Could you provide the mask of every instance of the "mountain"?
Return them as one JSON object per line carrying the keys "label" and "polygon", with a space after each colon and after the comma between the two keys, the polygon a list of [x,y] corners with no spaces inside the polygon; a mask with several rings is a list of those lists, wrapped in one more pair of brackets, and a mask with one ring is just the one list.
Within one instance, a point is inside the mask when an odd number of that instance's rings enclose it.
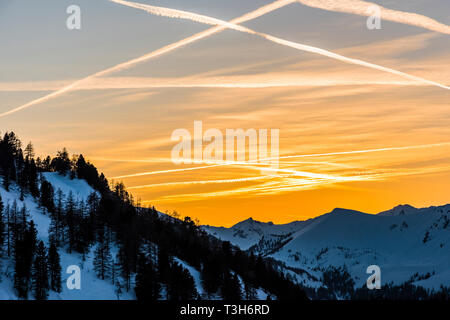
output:
{"label": "mountain", "polygon": [[380,265],[382,282],[399,285],[406,282],[429,289],[438,289],[442,286],[450,286],[450,205],[418,209],[408,205],[403,205],[375,215],[344,209],[335,209],[331,212],[305,221],[297,221],[282,225],[258,222],[250,218],[235,225],[230,228],[203,226],[204,230],[222,240],[229,241],[245,250],[273,258],[283,263],[288,267],[303,270],[300,282],[307,286],[318,287],[323,286],[323,274],[327,269],[341,267],[349,273],[354,282],[354,288],[364,287],[367,278],[366,269],[369,265]]}

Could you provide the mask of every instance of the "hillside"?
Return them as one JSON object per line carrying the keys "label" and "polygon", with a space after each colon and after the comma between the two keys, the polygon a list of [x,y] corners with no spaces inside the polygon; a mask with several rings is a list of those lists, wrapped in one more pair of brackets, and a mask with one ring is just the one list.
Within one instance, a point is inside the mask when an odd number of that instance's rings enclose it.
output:
{"label": "hillside", "polygon": [[[118,299],[114,285],[108,281],[98,279],[94,271],[93,260],[94,254],[93,249],[89,251],[84,258],[80,254],[74,253],[70,254],[62,250],[60,251],[62,272],[62,293],[51,291],[49,295],[49,299],[56,300],[103,300]],[[38,240],[42,240],[48,247],[49,243],[49,236],[48,231],[52,220],[45,214],[45,210],[39,207],[39,203],[32,197],[28,195],[22,202],[20,199],[20,193],[17,186],[12,186],[8,193],[4,188],[0,187],[0,195],[6,205],[16,202],[19,208],[25,206],[29,214],[29,219],[34,221],[38,232],[37,236]],[[83,180],[75,179],[71,180],[69,177],[60,175],[54,172],[43,173],[43,177],[49,181],[55,190],[61,190],[66,196],[71,192],[78,201],[86,201],[89,195],[96,191]],[[13,268],[13,261],[4,257],[3,260],[3,267],[0,285],[0,300],[6,300],[19,299],[14,289]],[[82,266],[83,270],[81,280],[81,286],[82,290],[69,290],[65,284],[70,275],[65,272],[70,265]],[[120,295],[120,299],[134,299],[133,292],[126,292]]]}
{"label": "hillside", "polygon": [[450,204],[446,206],[417,209],[410,206],[399,206],[391,210],[374,215],[343,209],[336,209],[331,212],[307,221],[298,221],[283,225],[275,225],[271,223],[263,223],[249,219],[239,223],[230,228],[218,228],[204,225],[203,229],[220,239],[228,241],[244,249],[270,257],[282,262],[291,267],[304,269],[314,277],[320,279],[323,272],[329,267],[345,266],[355,283],[355,288],[363,287],[367,278],[366,269],[370,264],[380,265],[383,283],[401,284],[408,281],[415,285],[431,289],[439,289],[441,285],[450,286]]}

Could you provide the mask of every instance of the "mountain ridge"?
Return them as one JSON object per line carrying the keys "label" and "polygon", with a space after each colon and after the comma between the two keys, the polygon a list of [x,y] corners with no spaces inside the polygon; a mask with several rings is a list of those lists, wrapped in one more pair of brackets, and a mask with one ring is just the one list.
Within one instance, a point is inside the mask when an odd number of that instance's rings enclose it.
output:
{"label": "mountain ridge", "polygon": [[425,208],[415,208],[409,205],[401,205],[377,214],[369,214],[353,210],[337,208],[328,213],[303,221],[295,221],[285,224],[270,224],[247,219],[245,224],[238,223],[229,228],[219,228],[208,226],[201,227],[207,232],[225,241],[229,241],[242,249],[276,259],[290,267],[303,269],[319,276],[315,270],[324,270],[328,267],[341,266],[348,269],[357,286],[362,285],[365,275],[365,267],[377,263],[384,271],[384,280],[396,283],[407,281],[417,274],[431,274],[432,276],[420,280],[420,284],[431,289],[450,284],[450,256],[448,248],[450,244],[450,204],[440,206],[433,206]]}

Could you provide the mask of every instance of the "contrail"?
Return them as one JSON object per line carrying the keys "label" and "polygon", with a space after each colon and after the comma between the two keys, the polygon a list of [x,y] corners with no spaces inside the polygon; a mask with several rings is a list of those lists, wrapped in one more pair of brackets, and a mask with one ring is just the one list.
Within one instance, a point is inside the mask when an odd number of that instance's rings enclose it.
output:
{"label": "contrail", "polygon": [[217,167],[226,165],[224,164],[219,164],[215,165],[211,165],[198,167],[186,168],[163,170],[148,172],[138,173],[113,177],[110,179],[119,179],[133,177],[138,177],[143,176],[160,174],[169,173],[180,172],[197,170],[201,169]]}
{"label": "contrail", "polygon": [[[135,65],[160,56],[197,41],[208,37],[212,35],[223,31],[227,29],[227,27],[221,26],[217,26],[163,47],[140,57],[128,61],[88,76],[60,89],[53,92],[43,97],[36,99],[18,107],[0,114],[0,118],[7,116],[30,107],[50,100],[75,89],[82,84],[97,77],[105,76],[112,73],[125,70]],[[270,4],[263,6],[258,9],[246,14],[231,21],[232,24],[238,24],[255,19],[266,14],[293,3],[298,0],[279,0]]]}
{"label": "contrail", "polygon": [[191,181],[175,182],[161,183],[142,185],[137,186],[127,187],[127,189],[138,189],[158,187],[166,186],[185,185],[190,185],[201,184],[199,185],[208,184],[217,184],[232,183],[245,182],[262,180],[270,178],[272,179],[274,178],[285,177],[289,176],[290,177],[295,175],[268,175],[266,176],[249,177],[243,178],[227,179],[213,180]]}
{"label": "contrail", "polygon": [[360,150],[352,151],[348,151],[329,153],[308,154],[306,155],[296,155],[286,156],[275,158],[277,157],[260,160],[265,161],[281,159],[290,159],[295,158],[312,157],[327,156],[340,155],[359,154],[368,153],[388,151],[396,151],[416,149],[421,149],[426,148],[446,146],[450,145],[450,141],[445,143],[441,143],[421,145],[413,146],[397,147],[393,147],[373,149]]}
{"label": "contrail", "polygon": [[445,34],[450,34],[450,26],[446,25],[426,16],[414,13],[392,10],[370,2],[355,0],[338,0],[334,1],[326,0],[298,0],[299,3],[308,6],[329,11],[349,13],[364,16],[371,16],[372,12],[368,9],[374,6],[380,9],[382,19],[404,24],[415,26]]}
{"label": "contrail", "polygon": [[147,11],[148,13],[171,18],[176,18],[189,20],[206,24],[217,25],[234,30],[259,36],[265,39],[281,45],[293,48],[298,50],[317,54],[351,64],[358,65],[377,70],[393,74],[416,81],[425,83],[445,89],[450,90],[450,87],[436,82],[412,75],[390,68],[371,63],[358,59],[349,58],[327,50],[282,39],[268,34],[258,32],[229,22],[206,16],[179,10],[136,3],[123,0],[109,0],[112,2]]}
{"label": "contrail", "polygon": [[121,0],[109,0],[112,2],[126,6],[142,10],[154,15],[172,18],[179,19],[185,19],[204,24],[221,26],[243,32],[248,32],[249,29],[235,24],[214,18],[190,12],[174,9],[162,7],[153,6],[140,3],[132,2]]}
{"label": "contrail", "polygon": [[[140,173],[123,176],[114,177],[111,179],[117,179],[131,177],[137,177],[141,176],[175,172],[189,171],[201,169],[214,167],[231,165],[238,166],[243,166],[250,169],[261,170],[258,166],[265,165],[257,162],[237,161],[226,161],[223,163],[214,165],[181,169],[168,170]],[[280,172],[289,174],[293,176],[297,176],[316,179],[332,180],[337,181],[354,181],[356,177],[349,177],[333,175],[294,170],[292,169],[288,169],[274,168],[268,167],[263,170],[278,173]]]}
{"label": "contrail", "polygon": [[[417,149],[446,146],[450,145],[450,141],[445,143],[441,143],[422,145],[412,146],[396,147],[392,147],[373,149],[359,150],[325,153],[308,154],[300,155],[294,155],[259,159],[260,162],[267,161],[276,160],[297,158],[312,157],[317,157],[339,155],[360,154],[377,152],[394,151]],[[152,175],[166,173],[170,173],[188,171],[207,169],[217,167],[237,165],[261,165],[243,161],[245,162],[231,161],[216,161],[217,164],[188,168],[173,169],[157,171],[146,172],[124,175],[113,177],[110,179],[119,179]],[[197,163],[211,163],[211,161],[205,161],[203,162],[194,162]]]}
{"label": "contrail", "polygon": [[[427,85],[420,82],[405,79],[395,80],[378,80],[371,77],[370,79],[362,78],[332,78],[328,75],[324,75],[320,78],[313,78],[307,75],[295,76],[286,76],[278,73],[268,76],[268,74],[261,76],[223,76],[200,78],[193,77],[175,78],[117,77],[98,78],[77,86],[77,90],[131,89],[149,89],[172,88],[217,88],[232,89],[236,88],[249,89],[254,89],[278,87],[312,87],[366,85],[389,86],[397,85],[402,86],[422,86]],[[0,92],[52,91],[57,90],[62,87],[61,81],[48,82],[43,82],[39,83],[35,82],[23,83],[22,82],[12,83],[0,82]],[[63,83],[65,84],[70,83],[70,80]]]}
{"label": "contrail", "polygon": [[[152,202],[163,202],[170,201],[181,202],[212,197],[216,198],[218,197],[242,194],[248,195],[251,193],[258,195],[278,194],[286,192],[291,192],[303,189],[327,185],[335,183],[334,181],[328,180],[293,179],[284,179],[282,182],[272,181],[264,183],[260,185],[229,190],[190,194],[179,194],[157,198],[152,200]],[[450,169],[449,167],[437,167],[439,168],[415,169],[409,169],[405,172],[401,172],[374,174],[365,176],[365,181],[373,181],[385,179],[391,177],[397,177],[401,176],[431,173],[446,171]]]}

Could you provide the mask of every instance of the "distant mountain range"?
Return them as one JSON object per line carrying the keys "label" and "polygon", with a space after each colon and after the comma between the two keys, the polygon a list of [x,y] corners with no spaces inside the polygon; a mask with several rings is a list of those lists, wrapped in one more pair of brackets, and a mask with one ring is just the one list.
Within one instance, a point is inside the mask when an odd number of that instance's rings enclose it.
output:
{"label": "distant mountain range", "polygon": [[346,269],[355,283],[356,289],[364,286],[368,277],[366,270],[369,265],[378,265],[381,269],[381,279],[383,284],[392,283],[396,285],[406,282],[429,289],[438,289],[441,285],[450,286],[450,205],[417,209],[409,205],[401,205],[376,215],[338,208],[329,213],[304,221],[296,221],[281,225],[256,221],[251,218],[236,224],[230,228],[203,226],[204,231],[222,240],[228,241],[244,250],[272,258],[285,263],[287,267],[304,271],[295,273],[300,282],[306,286],[317,288],[323,286],[322,277],[323,271],[330,267],[342,267]]}

